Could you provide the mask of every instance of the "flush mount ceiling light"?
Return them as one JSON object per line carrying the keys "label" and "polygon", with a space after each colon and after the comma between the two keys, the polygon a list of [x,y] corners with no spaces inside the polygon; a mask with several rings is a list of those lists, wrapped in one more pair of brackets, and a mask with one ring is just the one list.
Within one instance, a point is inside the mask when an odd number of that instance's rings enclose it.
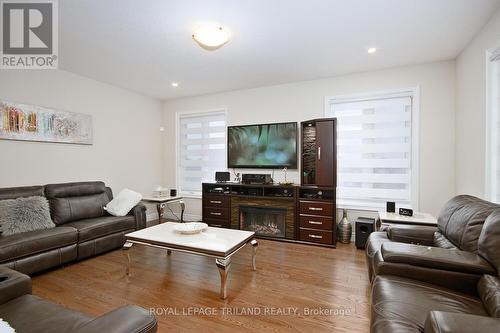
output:
{"label": "flush mount ceiling light", "polygon": [[370,47],[372,48],[368,48],[367,52],[370,54],[372,54],[376,52],[378,50],[374,47]]}
{"label": "flush mount ceiling light", "polygon": [[226,29],[219,25],[211,24],[205,24],[196,28],[193,33],[192,38],[203,48],[207,50],[215,50],[221,47],[228,42],[230,37],[229,33]]}
{"label": "flush mount ceiling light", "polygon": [[171,85],[173,87],[178,87],[179,85],[179,83],[177,82],[172,82]]}

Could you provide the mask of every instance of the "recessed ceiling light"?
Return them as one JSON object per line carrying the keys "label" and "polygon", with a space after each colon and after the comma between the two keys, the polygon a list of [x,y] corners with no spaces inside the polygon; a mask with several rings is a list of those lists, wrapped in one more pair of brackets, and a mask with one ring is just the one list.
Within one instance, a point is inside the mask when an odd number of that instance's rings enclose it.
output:
{"label": "recessed ceiling light", "polygon": [[376,52],[378,50],[374,47],[370,47],[372,48],[368,48],[367,52],[370,54],[372,54]]}
{"label": "recessed ceiling light", "polygon": [[179,86],[178,82],[173,82],[171,83],[172,87],[178,87]]}
{"label": "recessed ceiling light", "polygon": [[211,24],[205,24],[201,25],[194,30],[192,37],[201,47],[207,50],[215,50],[221,47],[228,42],[230,37],[229,33],[226,29],[219,25]]}

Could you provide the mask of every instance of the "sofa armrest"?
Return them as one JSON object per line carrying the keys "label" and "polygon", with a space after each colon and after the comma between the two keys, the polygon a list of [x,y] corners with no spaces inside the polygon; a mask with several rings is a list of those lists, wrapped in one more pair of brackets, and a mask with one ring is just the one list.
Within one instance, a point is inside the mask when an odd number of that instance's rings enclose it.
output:
{"label": "sofa armrest", "polygon": [[103,332],[124,333],[137,332],[144,333],[152,333],[157,331],[157,322],[153,314],[142,308],[134,305],[127,305],[107,313],[85,324],[75,331],[75,333],[86,333]]}
{"label": "sofa armrest", "polygon": [[141,203],[139,203],[131,209],[128,215],[133,215],[135,218],[136,226],[136,230],[142,229],[146,227],[146,206]]}
{"label": "sofa armrest", "polygon": [[0,304],[2,304],[21,296],[28,294],[31,294],[32,290],[31,280],[29,276],[5,267],[0,267]]}
{"label": "sofa armrest", "polygon": [[452,313],[437,311],[431,311],[426,319],[424,333],[473,333],[477,332],[486,333],[491,333],[500,332],[500,319],[489,317],[468,314]]}
{"label": "sofa armrest", "polygon": [[419,226],[394,225],[388,228],[387,233],[388,238],[395,242],[399,242],[417,244],[432,246],[434,245],[434,234],[437,230],[437,227]]}
{"label": "sofa armrest", "polygon": [[378,251],[372,259],[373,263],[374,273],[376,275],[390,275],[397,276],[432,284],[472,295],[477,298],[478,294],[477,285],[482,276],[482,275],[450,271],[443,270],[411,265],[407,264],[385,262],[380,251]]}
{"label": "sofa armrest", "polygon": [[483,274],[491,274],[496,275],[496,270],[488,262],[478,255],[473,253],[454,249],[448,249],[409,244],[393,243],[383,243],[381,253],[384,261],[390,263],[408,264],[410,265],[465,273],[482,275]]}

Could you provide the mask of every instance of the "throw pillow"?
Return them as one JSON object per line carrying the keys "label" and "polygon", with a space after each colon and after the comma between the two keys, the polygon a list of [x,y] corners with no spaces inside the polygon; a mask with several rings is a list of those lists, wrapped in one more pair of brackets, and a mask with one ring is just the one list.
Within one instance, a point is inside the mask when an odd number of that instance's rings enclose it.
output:
{"label": "throw pillow", "polygon": [[15,333],[15,331],[9,324],[9,323],[0,318],[0,332],[5,333]]}
{"label": "throw pillow", "polygon": [[30,197],[23,197],[15,199],[0,200],[0,225],[2,225],[2,236],[6,236],[29,231],[45,229],[55,227],[55,225],[51,220],[49,204],[46,198],[41,196],[34,196]]}
{"label": "throw pillow", "polygon": [[124,189],[119,192],[117,196],[106,205],[105,210],[110,214],[114,216],[126,216],[132,208],[140,202],[142,198],[141,194],[128,189]]}

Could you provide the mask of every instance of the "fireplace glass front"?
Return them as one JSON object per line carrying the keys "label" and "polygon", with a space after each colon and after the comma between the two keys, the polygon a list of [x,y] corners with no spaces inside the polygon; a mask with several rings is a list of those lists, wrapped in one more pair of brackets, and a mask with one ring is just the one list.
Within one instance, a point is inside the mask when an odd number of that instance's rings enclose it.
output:
{"label": "fireplace glass front", "polygon": [[257,235],[278,238],[285,238],[287,208],[283,208],[267,207],[245,206],[239,205],[240,225],[241,230],[254,231]]}

